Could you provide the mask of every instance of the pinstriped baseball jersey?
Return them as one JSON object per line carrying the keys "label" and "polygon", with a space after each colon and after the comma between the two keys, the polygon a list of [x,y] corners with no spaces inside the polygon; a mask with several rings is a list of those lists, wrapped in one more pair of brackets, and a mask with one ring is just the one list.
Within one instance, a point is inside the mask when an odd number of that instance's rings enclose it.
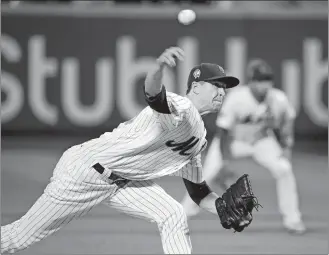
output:
{"label": "pinstriped baseball jersey", "polygon": [[168,194],[158,185],[151,180],[137,181],[130,181],[123,186],[109,183],[107,178],[103,178],[103,175],[99,173],[92,168],[76,159],[76,154],[74,150],[67,150],[62,156],[55,168],[53,176],[43,193],[23,217],[7,225],[1,227],[1,254],[6,253],[14,253],[25,249],[58,231],[73,220],[83,216],[99,204],[104,204],[113,208],[120,212],[156,223],[160,232],[163,250],[167,254],[191,254],[192,246],[189,233],[186,216],[182,207],[179,203]]}
{"label": "pinstriped baseball jersey", "polygon": [[177,171],[172,174],[169,175],[174,176],[176,176],[181,177],[190,181],[194,183],[200,183],[205,180],[204,179],[202,169],[201,158],[201,154],[199,154],[195,157],[182,168],[178,171]]}
{"label": "pinstriped baseball jersey", "polygon": [[121,124],[111,132],[106,133],[97,138],[74,147],[76,154],[84,160],[86,165],[92,165],[95,163],[99,163],[124,178],[132,180],[144,180],[158,178],[162,176],[173,174],[182,168],[182,171],[177,176],[183,176],[192,181],[197,182],[203,182],[200,161],[198,160],[200,152],[206,147],[206,130],[202,118],[197,110],[189,99],[170,92],[166,92],[166,100],[171,114],[166,114],[160,113],[154,110],[149,106],[143,110],[134,118]]}
{"label": "pinstriped baseball jersey", "polygon": [[273,135],[272,128],[282,128],[287,120],[295,118],[296,114],[294,109],[288,100],[284,92],[278,89],[274,88],[269,91],[263,103],[259,103],[253,96],[248,86],[240,86],[229,92],[223,103],[223,105],[216,121],[217,126],[231,130],[232,134],[236,140],[252,143],[268,135]]}

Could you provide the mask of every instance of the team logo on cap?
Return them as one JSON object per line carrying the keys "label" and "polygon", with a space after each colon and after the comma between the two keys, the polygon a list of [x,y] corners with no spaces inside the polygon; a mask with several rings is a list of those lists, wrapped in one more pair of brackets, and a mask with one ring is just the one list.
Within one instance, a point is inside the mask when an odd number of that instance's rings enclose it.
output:
{"label": "team logo on cap", "polygon": [[194,78],[196,79],[200,77],[201,73],[202,72],[198,69],[196,69],[193,74]]}
{"label": "team logo on cap", "polygon": [[218,66],[219,70],[223,73],[225,73],[224,69],[220,66]]}

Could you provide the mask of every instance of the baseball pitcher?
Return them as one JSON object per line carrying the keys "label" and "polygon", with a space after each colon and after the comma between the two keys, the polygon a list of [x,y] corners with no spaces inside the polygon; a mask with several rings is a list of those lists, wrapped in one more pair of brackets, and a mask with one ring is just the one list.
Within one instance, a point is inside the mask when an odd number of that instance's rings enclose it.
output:
{"label": "baseball pitcher", "polygon": [[[270,171],[276,181],[277,193],[279,209],[283,217],[283,223],[285,228],[294,233],[303,233],[305,229],[298,206],[298,197],[295,178],[292,169],[290,158],[291,150],[294,142],[293,129],[294,120],[296,115],[294,109],[283,92],[279,89],[273,88],[273,73],[268,64],[264,60],[256,59],[249,63],[247,70],[247,75],[250,81],[248,85],[238,87],[232,90],[228,94],[218,115],[216,123],[218,130],[209,148],[204,164],[205,179],[211,186],[217,182],[225,189],[227,187],[226,180],[230,177],[234,176],[233,172],[229,170],[228,163],[233,159],[250,156],[259,164]],[[196,214],[200,211],[186,195],[182,203],[189,217]]]}
{"label": "baseball pitcher", "polygon": [[146,77],[144,91],[148,106],[134,118],[120,125],[111,132],[107,132],[97,138],[72,147],[65,151],[56,166],[49,183],[40,197],[24,216],[10,224],[1,227],[1,253],[15,253],[28,247],[54,233],[72,221],[84,215],[96,206],[102,203],[129,215],[145,219],[158,225],[164,253],[171,254],[190,254],[192,249],[186,215],[182,206],[152,180],[167,175],[182,177],[189,193],[194,202],[203,208],[218,215],[222,226],[240,232],[252,222],[252,209],[257,206],[257,201],[252,192],[248,176],[243,175],[220,197],[210,190],[203,178],[200,155],[207,145],[205,128],[201,115],[219,110],[227,89],[237,86],[240,81],[236,78],[225,74],[224,69],[215,64],[205,63],[192,69],[188,79],[187,95],[183,97],[167,91],[162,83],[164,68],[176,66],[176,60],[184,60],[184,53],[179,47],[168,48],[157,60],[154,69],[150,70]]}

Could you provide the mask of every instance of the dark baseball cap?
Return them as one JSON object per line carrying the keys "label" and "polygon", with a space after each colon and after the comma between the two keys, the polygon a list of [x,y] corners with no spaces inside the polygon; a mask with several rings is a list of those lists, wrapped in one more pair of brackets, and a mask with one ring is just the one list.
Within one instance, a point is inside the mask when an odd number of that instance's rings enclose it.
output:
{"label": "dark baseball cap", "polygon": [[188,87],[190,88],[193,82],[205,81],[206,82],[218,81],[223,83],[226,84],[226,88],[232,88],[238,85],[240,82],[238,78],[231,76],[227,76],[223,68],[220,66],[216,64],[210,63],[201,63],[200,65],[193,67],[191,71],[190,72],[188,79]]}
{"label": "dark baseball cap", "polygon": [[274,79],[274,74],[272,70],[272,69],[267,62],[261,59],[253,59],[248,63],[247,70],[247,77],[249,81],[269,81]]}

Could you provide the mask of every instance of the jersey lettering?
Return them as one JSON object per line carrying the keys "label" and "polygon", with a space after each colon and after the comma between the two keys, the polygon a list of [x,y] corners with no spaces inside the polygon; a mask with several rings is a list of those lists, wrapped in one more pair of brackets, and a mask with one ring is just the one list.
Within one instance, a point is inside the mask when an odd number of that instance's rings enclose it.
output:
{"label": "jersey lettering", "polygon": [[272,114],[268,111],[263,114],[259,116],[253,116],[255,115],[251,113],[241,118],[240,119],[240,123],[243,124],[258,124],[262,122],[270,122],[274,118],[273,114]]}
{"label": "jersey lettering", "polygon": [[166,142],[166,145],[169,147],[175,147],[171,150],[174,151],[180,151],[179,154],[184,156],[188,156],[192,153],[186,153],[186,152],[198,143],[199,139],[194,136],[193,135],[190,139],[184,142],[180,143],[175,143],[175,141],[171,140]]}

